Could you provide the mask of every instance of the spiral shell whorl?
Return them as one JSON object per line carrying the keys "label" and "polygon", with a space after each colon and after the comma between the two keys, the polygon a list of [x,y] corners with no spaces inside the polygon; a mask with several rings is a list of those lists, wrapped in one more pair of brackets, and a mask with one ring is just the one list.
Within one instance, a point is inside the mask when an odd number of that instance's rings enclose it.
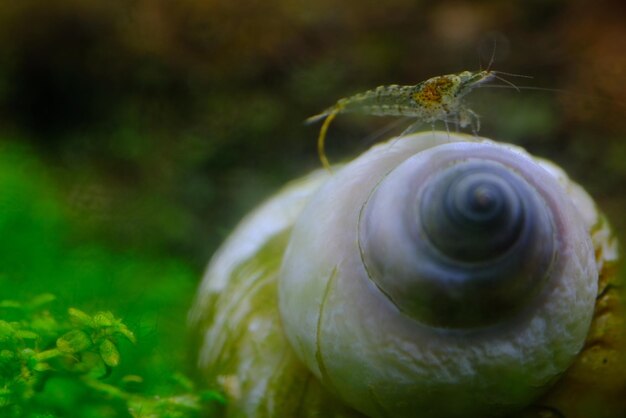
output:
{"label": "spiral shell whorl", "polygon": [[[402,312],[419,321],[435,326],[450,328],[483,326],[502,321],[522,308],[542,289],[555,256],[555,229],[550,212],[535,188],[519,175],[487,153],[482,158],[478,149],[468,159],[457,151],[434,149],[409,159],[386,177],[366,204],[360,224],[360,244],[363,261],[371,278]],[[433,171],[427,160],[437,161],[439,169]]]}
{"label": "spiral shell whorl", "polygon": [[[425,418],[454,417],[486,417],[517,410],[544,392],[556,377],[565,370],[582,347],[592,315],[597,284],[597,273],[593,249],[584,225],[560,184],[528,155],[513,147],[453,135],[426,133],[376,147],[341,170],[313,196],[294,227],[281,270],[279,301],[285,333],[296,354],[329,390],[368,417],[412,417],[418,410]],[[442,169],[462,163],[470,170],[479,160],[488,162],[486,189],[461,184],[453,187],[474,191],[474,211],[494,212],[500,204],[492,202],[494,192],[502,195],[505,203],[512,192],[524,206],[548,208],[548,215],[506,223],[520,238],[503,241],[500,257],[493,259],[485,256],[489,243],[459,255],[457,250],[440,258],[456,265],[470,265],[475,271],[494,264],[503,271],[514,271],[513,277],[495,279],[489,275],[460,280],[461,289],[483,289],[484,281],[496,287],[485,299],[480,290],[462,298],[456,313],[443,310],[444,319],[433,318],[440,310],[436,304],[425,309],[398,302],[400,293],[410,301],[420,297],[402,289],[415,283],[416,246],[423,252],[425,247],[410,245],[416,233],[433,235],[435,231],[422,228],[422,205],[418,199],[430,176],[446,183]],[[525,252],[531,258],[524,263],[508,256],[526,234],[539,242]],[[511,180],[521,178],[526,185],[501,186],[498,192],[501,166],[511,173]],[[440,301],[446,301],[446,292],[440,292],[441,284],[435,283],[424,288]],[[387,183],[406,169],[410,174],[386,195]],[[505,309],[502,313],[490,305],[495,297]],[[513,299],[519,288],[523,294],[521,302]],[[487,305],[484,311],[470,305]],[[376,212],[383,215],[370,220]],[[492,222],[501,222],[496,214]]]}

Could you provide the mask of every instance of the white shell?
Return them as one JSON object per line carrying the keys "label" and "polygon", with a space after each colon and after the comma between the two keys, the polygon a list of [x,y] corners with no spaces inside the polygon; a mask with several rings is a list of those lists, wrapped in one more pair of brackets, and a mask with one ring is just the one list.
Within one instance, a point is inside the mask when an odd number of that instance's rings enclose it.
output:
{"label": "white shell", "polygon": [[[586,193],[577,191],[579,201],[573,203],[551,166],[535,160],[519,148],[453,134],[428,132],[398,139],[374,148],[338,171],[311,198],[295,225],[281,270],[279,301],[284,330],[295,352],[324,386],[354,408],[370,417],[488,417],[518,410],[542,394],[569,365],[583,345],[593,313],[598,274],[593,245],[588,233],[590,219],[584,218],[574,204],[584,208]],[[500,151],[524,169],[520,171],[549,203],[559,232],[557,274],[550,278],[537,300],[513,319],[488,327],[461,330],[432,327],[404,315],[369,279],[359,252],[357,231],[361,209],[376,186],[392,170],[417,152],[432,153],[434,147],[466,152],[468,156],[476,149],[483,148]]]}

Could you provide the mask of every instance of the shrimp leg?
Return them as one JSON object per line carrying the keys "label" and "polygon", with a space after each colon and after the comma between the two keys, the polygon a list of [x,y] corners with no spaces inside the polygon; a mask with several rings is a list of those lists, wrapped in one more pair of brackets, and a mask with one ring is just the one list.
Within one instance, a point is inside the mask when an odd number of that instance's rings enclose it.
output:
{"label": "shrimp leg", "polygon": [[325,153],[325,140],[327,131],[330,124],[341,110],[340,108],[335,108],[329,113],[325,119],[320,131],[318,139],[318,154],[324,168],[328,171],[332,173],[332,169],[328,160]]}
{"label": "shrimp leg", "polygon": [[414,132],[422,125],[423,125],[423,121],[419,120],[414,122],[410,125],[399,135],[400,137],[408,135]]}

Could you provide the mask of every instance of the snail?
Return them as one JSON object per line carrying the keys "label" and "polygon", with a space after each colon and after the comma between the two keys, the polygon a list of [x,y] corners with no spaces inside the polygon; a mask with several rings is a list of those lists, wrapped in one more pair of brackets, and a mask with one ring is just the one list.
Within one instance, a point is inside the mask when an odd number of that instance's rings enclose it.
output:
{"label": "snail", "polygon": [[617,243],[605,218],[597,210],[590,196],[553,163],[531,156],[520,147],[477,137],[435,131],[410,135],[378,145],[330,174],[320,170],[292,183],[246,217],[212,258],[189,316],[201,340],[197,364],[210,385],[223,391],[228,399],[225,414],[229,417],[453,418],[458,417],[623,417],[626,410],[626,339],[620,292],[615,273]]}

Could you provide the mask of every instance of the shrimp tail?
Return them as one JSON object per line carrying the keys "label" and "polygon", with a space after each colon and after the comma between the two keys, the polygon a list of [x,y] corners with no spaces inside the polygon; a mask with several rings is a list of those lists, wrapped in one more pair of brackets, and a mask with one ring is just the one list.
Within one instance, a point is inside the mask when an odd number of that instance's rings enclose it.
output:
{"label": "shrimp tail", "polygon": [[309,125],[317,122],[328,116],[331,112],[330,110],[327,110],[323,112],[310,117],[305,120],[305,124]]}
{"label": "shrimp tail", "polygon": [[312,124],[330,116],[330,115],[334,113],[336,114],[340,113],[344,110],[345,106],[342,102],[346,99],[342,99],[336,104],[324,110],[320,113],[310,117],[305,120],[305,124]]}

